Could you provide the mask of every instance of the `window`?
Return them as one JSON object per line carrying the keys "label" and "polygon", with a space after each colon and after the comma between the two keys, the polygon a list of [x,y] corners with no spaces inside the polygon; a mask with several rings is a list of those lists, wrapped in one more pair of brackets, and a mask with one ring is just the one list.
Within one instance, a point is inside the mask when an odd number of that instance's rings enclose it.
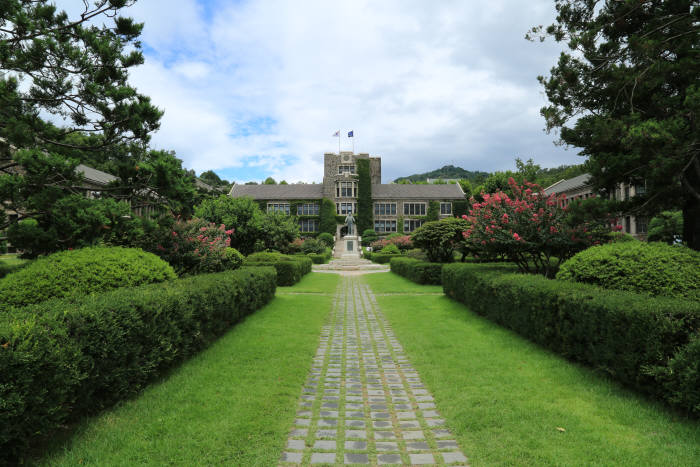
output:
{"label": "window", "polygon": [[346,181],[336,182],[336,197],[355,197],[357,193],[356,182],[352,181],[344,182]]}
{"label": "window", "polygon": [[301,216],[302,215],[319,215],[319,204],[315,203],[309,203],[307,204],[301,204],[297,206],[297,215]]}
{"label": "window", "polygon": [[352,213],[356,213],[356,203],[352,203],[348,202],[349,203],[336,203],[336,210],[337,214],[342,215],[346,215]]}
{"label": "window", "polygon": [[381,233],[388,232],[397,232],[397,227],[396,220],[375,220],[375,232]]}
{"label": "window", "polygon": [[647,233],[648,225],[648,219],[644,217],[636,217],[635,221],[636,233],[639,234],[645,234]]}
{"label": "window", "polygon": [[317,232],[319,229],[319,219],[299,219],[299,226],[301,232]]}
{"label": "window", "polygon": [[411,232],[421,226],[424,222],[423,220],[413,219],[408,219],[404,220],[404,232]]}
{"label": "window", "polygon": [[392,215],[396,215],[397,212],[396,203],[375,203],[374,208],[374,214],[379,216]]}
{"label": "window", "polygon": [[629,186],[625,186],[624,189],[624,201],[625,201],[629,200],[630,194],[630,190]]}
{"label": "window", "polygon": [[450,202],[441,202],[440,205],[440,214],[443,215],[451,215],[452,213],[452,203]]}
{"label": "window", "polygon": [[338,168],[338,174],[342,174],[347,173],[354,174],[356,173],[354,165],[340,165]]}
{"label": "window", "polygon": [[644,184],[640,184],[635,186],[635,195],[641,195],[646,193],[646,188]]}
{"label": "window", "polygon": [[426,215],[426,203],[404,203],[404,215],[418,215],[422,216]]}
{"label": "window", "polygon": [[290,204],[288,203],[268,203],[267,206],[267,212],[280,212],[284,213],[288,215],[290,214]]}
{"label": "window", "polygon": [[630,216],[626,216],[625,219],[625,233],[628,233],[628,235],[631,231],[631,220]]}

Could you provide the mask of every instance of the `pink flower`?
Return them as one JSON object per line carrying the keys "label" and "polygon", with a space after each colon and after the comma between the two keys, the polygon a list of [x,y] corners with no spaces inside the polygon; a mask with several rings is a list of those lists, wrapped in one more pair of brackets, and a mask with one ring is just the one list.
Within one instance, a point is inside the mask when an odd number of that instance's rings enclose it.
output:
{"label": "pink flower", "polygon": [[516,241],[520,241],[522,240],[518,233],[514,233],[513,236],[513,237]]}

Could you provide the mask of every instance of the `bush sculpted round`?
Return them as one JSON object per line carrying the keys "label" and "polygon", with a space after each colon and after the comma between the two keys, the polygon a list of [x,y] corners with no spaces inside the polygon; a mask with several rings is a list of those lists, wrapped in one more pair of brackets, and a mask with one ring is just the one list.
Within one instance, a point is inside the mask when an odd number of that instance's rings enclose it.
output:
{"label": "bush sculpted round", "polygon": [[13,306],[18,307],[41,302],[51,298],[63,298],[100,292],[121,287],[160,282],[176,278],[173,268],[166,262],[155,255],[138,249],[115,247],[92,247],[76,250],[63,251],[37,260],[21,270],[11,274],[0,280],[0,311]]}
{"label": "bush sculpted round", "polygon": [[610,289],[631,291],[655,296],[660,295],[700,300],[700,254],[682,246],[671,246],[656,242],[649,243],[641,242],[621,242],[592,247],[577,254],[562,265],[557,275],[557,279],[594,284]]}

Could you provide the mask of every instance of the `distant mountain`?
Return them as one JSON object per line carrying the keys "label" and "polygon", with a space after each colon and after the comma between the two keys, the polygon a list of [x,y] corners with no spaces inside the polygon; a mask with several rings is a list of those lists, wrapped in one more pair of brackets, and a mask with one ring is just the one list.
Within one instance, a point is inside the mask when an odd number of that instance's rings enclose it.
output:
{"label": "distant mountain", "polygon": [[474,182],[479,182],[488,176],[489,172],[473,171],[465,170],[465,169],[451,165],[447,165],[439,169],[424,173],[410,175],[405,177],[401,177],[394,180],[395,183],[399,183],[408,181],[413,182],[425,182],[428,178],[457,179],[465,179]]}

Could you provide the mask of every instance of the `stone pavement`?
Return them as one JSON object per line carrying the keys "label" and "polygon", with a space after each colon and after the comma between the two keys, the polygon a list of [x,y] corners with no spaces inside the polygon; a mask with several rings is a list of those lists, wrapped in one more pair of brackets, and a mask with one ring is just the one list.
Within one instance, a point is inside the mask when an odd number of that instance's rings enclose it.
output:
{"label": "stone pavement", "polygon": [[340,259],[333,259],[327,264],[323,264],[313,265],[313,272],[321,272],[338,273],[342,274],[349,271],[353,271],[361,273],[381,272],[385,272],[389,271],[389,265],[383,264],[377,264],[362,258],[344,258]]}
{"label": "stone pavement", "polygon": [[279,465],[333,465],[342,464],[365,465],[467,465],[467,460],[441,418],[430,393],[426,390],[378,307],[376,300],[370,289],[355,276],[343,276],[334,301],[330,324],[323,327],[319,346],[308,378],[303,388],[296,419]]}

